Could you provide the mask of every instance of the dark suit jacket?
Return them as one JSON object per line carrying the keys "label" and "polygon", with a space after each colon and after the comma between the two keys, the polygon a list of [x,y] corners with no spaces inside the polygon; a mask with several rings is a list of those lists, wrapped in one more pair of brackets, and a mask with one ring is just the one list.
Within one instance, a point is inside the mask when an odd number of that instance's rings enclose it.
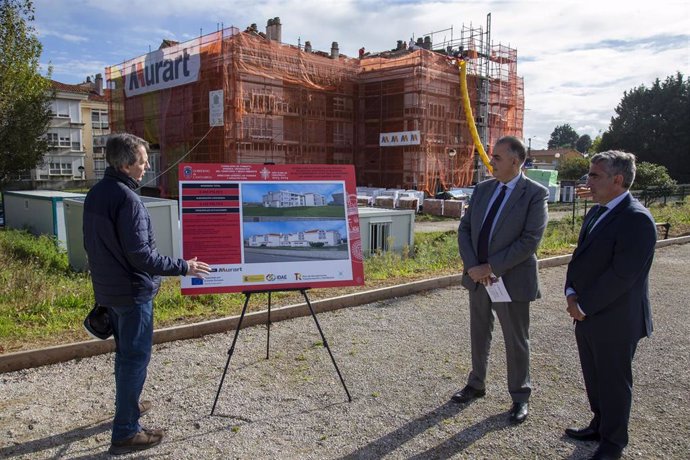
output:
{"label": "dark suit jacket", "polygon": [[648,290],[648,276],[652,262],[656,240],[656,227],[650,212],[635,199],[628,195],[596,225],[588,236],[584,238],[584,231],[593,215],[594,208],[585,217],[578,245],[569,264],[566,279],[566,288],[571,287],[576,291],[580,307],[587,317],[579,324],[597,334],[636,341],[642,337],[651,335],[653,329]]}
{"label": "dark suit jacket", "polygon": [[[514,301],[532,301],[540,296],[538,278],[536,251],[547,225],[548,215],[547,203],[548,191],[545,187],[526,177],[522,174],[498,217],[489,244],[489,253],[488,262],[491,266],[495,275],[502,277],[508,292]],[[467,211],[460,221],[458,233],[459,250],[464,266],[462,285],[470,290],[475,290],[479,285],[472,280],[467,273],[467,269],[479,265],[477,254],[477,246],[479,234],[489,201],[498,184],[497,179],[489,179],[477,185],[472,195]]]}

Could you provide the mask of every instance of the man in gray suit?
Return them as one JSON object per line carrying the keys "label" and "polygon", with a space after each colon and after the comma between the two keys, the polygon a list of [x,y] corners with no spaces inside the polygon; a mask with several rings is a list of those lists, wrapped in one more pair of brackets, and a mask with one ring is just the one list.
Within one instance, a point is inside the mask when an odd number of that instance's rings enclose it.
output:
{"label": "man in gray suit", "polygon": [[[529,409],[528,402],[531,392],[529,369],[529,302],[540,297],[536,252],[546,227],[548,218],[547,207],[548,189],[524,176],[520,171],[526,157],[525,145],[516,137],[506,136],[498,140],[494,148],[491,163],[494,178],[482,182],[476,186],[467,210],[460,222],[458,233],[459,250],[464,266],[462,285],[469,290],[472,368],[465,387],[454,394],[452,400],[459,403],[465,403],[485,395],[485,381],[495,313],[501,324],[506,348],[509,392],[513,402],[509,415],[510,422],[521,423],[526,419]],[[501,277],[511,301],[492,302],[485,288],[495,282]]]}

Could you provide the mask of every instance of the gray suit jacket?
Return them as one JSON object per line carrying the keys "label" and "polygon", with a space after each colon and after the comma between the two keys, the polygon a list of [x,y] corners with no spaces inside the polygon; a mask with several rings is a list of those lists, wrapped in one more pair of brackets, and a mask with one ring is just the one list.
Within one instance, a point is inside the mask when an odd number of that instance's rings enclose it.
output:
{"label": "gray suit jacket", "polygon": [[[489,244],[489,253],[488,262],[491,266],[495,275],[502,277],[508,291],[513,301],[531,301],[540,297],[537,264],[536,251],[547,225],[548,215],[547,201],[548,197],[548,189],[521,174],[520,178],[498,217]],[[458,233],[459,252],[464,264],[462,285],[470,290],[475,290],[480,285],[471,280],[466,270],[480,264],[477,255],[477,245],[479,234],[490,199],[499,182],[494,179],[489,179],[477,185],[472,195],[467,211],[460,221]]]}

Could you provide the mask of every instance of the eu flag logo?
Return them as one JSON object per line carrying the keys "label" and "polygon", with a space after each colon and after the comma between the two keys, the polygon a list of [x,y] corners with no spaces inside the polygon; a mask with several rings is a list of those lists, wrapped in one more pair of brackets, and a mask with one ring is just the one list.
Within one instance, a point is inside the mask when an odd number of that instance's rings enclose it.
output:
{"label": "eu flag logo", "polygon": [[203,284],[203,279],[199,278],[192,278],[191,282],[192,286],[204,285]]}

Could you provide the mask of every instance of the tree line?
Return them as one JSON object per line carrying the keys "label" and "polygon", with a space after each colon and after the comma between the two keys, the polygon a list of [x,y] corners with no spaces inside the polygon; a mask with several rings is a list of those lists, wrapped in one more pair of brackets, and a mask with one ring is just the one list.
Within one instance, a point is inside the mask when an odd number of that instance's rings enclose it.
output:
{"label": "tree line", "polygon": [[[656,79],[650,87],[642,85],[625,92],[621,101],[616,108],[609,127],[602,135],[598,136],[585,148],[588,140],[583,138],[588,135],[581,136],[568,124],[559,125],[553,131],[548,144],[549,148],[569,147],[574,148],[582,153],[595,153],[610,150],[622,150],[635,154],[639,162],[636,182],[638,186],[670,186],[677,182],[685,184],[690,183],[690,80],[679,72],[662,80]],[[587,159],[564,160],[559,166],[559,176],[568,179],[576,179],[587,172]]]}

